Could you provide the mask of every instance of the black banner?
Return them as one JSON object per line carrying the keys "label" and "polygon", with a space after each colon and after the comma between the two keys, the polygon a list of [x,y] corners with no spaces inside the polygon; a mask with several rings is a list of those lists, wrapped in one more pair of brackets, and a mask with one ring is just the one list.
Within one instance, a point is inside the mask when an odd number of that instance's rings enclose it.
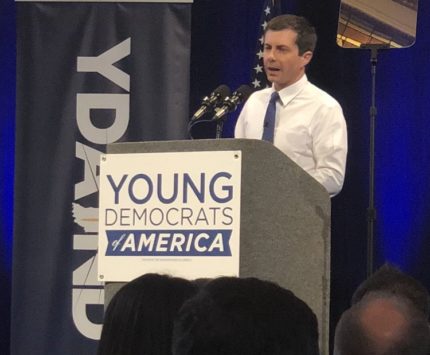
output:
{"label": "black banner", "polygon": [[190,4],[132,3],[24,3],[17,3],[17,112],[14,255],[11,353],[16,354],[94,354],[101,329],[104,296],[102,284],[97,281],[98,172],[100,155],[111,142],[184,139],[187,131],[189,86]]}

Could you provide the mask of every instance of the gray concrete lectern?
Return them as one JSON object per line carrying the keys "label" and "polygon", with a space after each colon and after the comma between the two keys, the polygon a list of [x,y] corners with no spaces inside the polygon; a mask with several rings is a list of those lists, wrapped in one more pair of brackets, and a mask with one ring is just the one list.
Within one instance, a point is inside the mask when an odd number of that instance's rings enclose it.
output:
{"label": "gray concrete lectern", "polygon": [[[221,139],[217,140],[175,141],[131,143],[120,143],[108,145],[107,154],[165,152],[242,150],[241,210],[240,251],[240,277],[255,277],[273,281],[286,288],[290,289],[310,306],[318,317],[322,354],[328,354],[329,324],[330,262],[330,212],[331,208],[329,195],[323,187],[284,154],[271,144],[264,141],[244,139]],[[114,293],[124,284],[110,283],[105,285],[105,305],[109,302]]]}

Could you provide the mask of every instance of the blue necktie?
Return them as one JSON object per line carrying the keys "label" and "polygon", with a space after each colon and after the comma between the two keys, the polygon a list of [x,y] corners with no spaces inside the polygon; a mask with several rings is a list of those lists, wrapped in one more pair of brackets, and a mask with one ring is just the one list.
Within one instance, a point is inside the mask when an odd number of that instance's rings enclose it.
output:
{"label": "blue necktie", "polygon": [[275,118],[276,116],[276,103],[279,98],[279,95],[277,91],[274,91],[271,95],[271,96],[267,109],[266,114],[264,119],[262,140],[265,140],[273,143],[274,139]]}

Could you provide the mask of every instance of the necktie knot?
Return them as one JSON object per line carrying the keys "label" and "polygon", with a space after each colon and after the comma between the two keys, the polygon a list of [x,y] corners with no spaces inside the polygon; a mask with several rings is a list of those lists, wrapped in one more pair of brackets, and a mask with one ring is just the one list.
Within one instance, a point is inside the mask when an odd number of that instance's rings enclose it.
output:
{"label": "necktie knot", "polygon": [[263,131],[262,139],[271,142],[275,141],[274,140],[274,133],[276,113],[276,103],[279,98],[279,95],[277,91],[274,91],[271,95],[264,120]]}
{"label": "necktie knot", "polygon": [[279,98],[279,93],[276,91],[274,91],[271,95],[270,102],[273,103],[273,102],[276,103],[276,102]]}

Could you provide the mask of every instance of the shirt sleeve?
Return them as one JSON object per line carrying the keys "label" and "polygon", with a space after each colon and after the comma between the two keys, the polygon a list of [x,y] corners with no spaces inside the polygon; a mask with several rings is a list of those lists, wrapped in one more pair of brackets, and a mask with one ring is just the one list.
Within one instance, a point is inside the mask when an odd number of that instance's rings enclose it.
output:
{"label": "shirt sleeve", "polygon": [[313,141],[313,153],[315,161],[315,169],[311,175],[326,188],[331,197],[339,193],[343,186],[346,164],[347,148],[347,129],[341,106],[336,102],[335,104],[321,108],[318,113],[313,119],[311,127],[311,133]]}

